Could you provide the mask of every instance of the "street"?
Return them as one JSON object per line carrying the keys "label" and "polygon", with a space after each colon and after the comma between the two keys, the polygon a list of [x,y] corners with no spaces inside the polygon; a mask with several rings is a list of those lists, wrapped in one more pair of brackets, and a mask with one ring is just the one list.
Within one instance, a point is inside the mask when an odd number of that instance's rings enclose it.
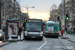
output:
{"label": "street", "polygon": [[42,41],[38,40],[25,40],[21,41],[13,42],[4,46],[0,48],[2,50],[75,50],[75,43],[73,43],[67,40],[63,39],[60,38],[62,37],[57,38],[45,37],[44,37]]}
{"label": "street", "polygon": [[0,0],[0,50],[75,50],[75,0]]}

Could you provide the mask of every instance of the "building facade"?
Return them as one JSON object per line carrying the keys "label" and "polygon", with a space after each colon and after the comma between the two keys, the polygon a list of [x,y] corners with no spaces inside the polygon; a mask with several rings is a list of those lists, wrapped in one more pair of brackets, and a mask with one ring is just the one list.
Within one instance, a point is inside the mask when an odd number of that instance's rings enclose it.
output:
{"label": "building facade", "polygon": [[59,23],[59,16],[58,9],[50,11],[50,16],[49,21],[54,21]]}
{"label": "building facade", "polygon": [[[5,21],[9,20],[9,18],[21,18],[21,9],[19,4],[17,0],[1,0],[2,5],[1,8],[1,20],[3,24],[3,21],[7,22]],[[3,26],[4,25],[2,25],[2,26]]]}
{"label": "building facade", "polygon": [[21,13],[21,19],[22,23],[23,23],[25,19],[29,18],[29,17],[28,13]]}
{"label": "building facade", "polygon": [[[75,17],[74,12],[75,14],[75,7],[74,9],[75,5],[75,0],[61,0],[62,1],[61,4],[60,4],[58,9],[60,14],[59,13],[61,21],[62,25],[61,23],[62,28],[64,28],[64,29],[69,27],[70,26],[74,26],[75,25],[74,21],[75,19],[74,15]],[[67,17],[70,19],[66,20],[66,18]],[[65,1],[65,3],[63,2]]]}

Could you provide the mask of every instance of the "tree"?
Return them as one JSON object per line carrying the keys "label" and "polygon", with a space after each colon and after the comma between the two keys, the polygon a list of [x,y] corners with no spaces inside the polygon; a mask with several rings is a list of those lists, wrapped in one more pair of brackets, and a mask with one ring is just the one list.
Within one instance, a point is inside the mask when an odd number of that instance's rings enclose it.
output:
{"label": "tree", "polygon": [[0,30],[1,28],[1,0],[0,1]]}
{"label": "tree", "polygon": [[5,3],[2,3],[2,0],[0,0],[0,30],[1,28],[1,6]]}

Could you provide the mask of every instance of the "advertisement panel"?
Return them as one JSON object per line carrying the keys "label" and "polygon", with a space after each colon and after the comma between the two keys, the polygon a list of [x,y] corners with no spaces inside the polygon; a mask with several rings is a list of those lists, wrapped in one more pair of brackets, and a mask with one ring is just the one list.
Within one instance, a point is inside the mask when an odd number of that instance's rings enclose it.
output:
{"label": "advertisement panel", "polygon": [[49,27],[48,30],[49,32],[53,32],[54,31],[54,27]]}
{"label": "advertisement panel", "polygon": [[13,37],[17,37],[18,33],[18,28],[17,30],[18,26],[17,23],[12,23],[8,22],[8,37],[11,37],[9,36]]}

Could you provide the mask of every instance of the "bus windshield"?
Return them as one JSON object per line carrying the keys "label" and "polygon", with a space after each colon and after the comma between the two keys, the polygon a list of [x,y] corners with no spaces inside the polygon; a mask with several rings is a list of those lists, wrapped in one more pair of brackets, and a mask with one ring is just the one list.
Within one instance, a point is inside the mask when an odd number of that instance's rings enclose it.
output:
{"label": "bus windshield", "polygon": [[38,32],[42,31],[42,23],[26,23],[26,31],[33,32]]}

